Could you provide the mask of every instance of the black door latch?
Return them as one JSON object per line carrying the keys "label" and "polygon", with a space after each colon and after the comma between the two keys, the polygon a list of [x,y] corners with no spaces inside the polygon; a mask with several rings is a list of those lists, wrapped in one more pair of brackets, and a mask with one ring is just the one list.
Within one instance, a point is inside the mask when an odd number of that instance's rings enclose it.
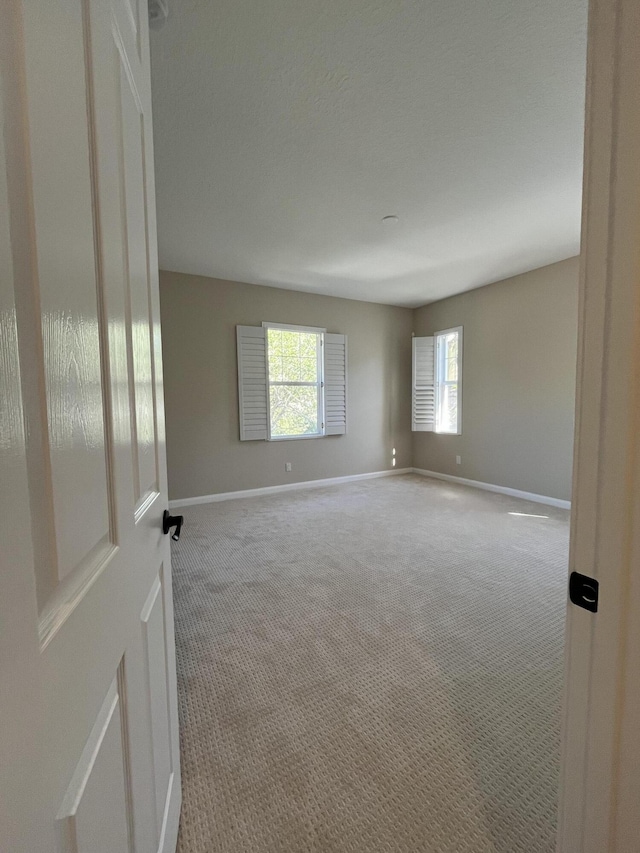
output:
{"label": "black door latch", "polygon": [[175,541],[179,540],[184,519],[183,515],[171,516],[168,510],[165,510],[163,516],[163,533],[167,534],[173,526],[175,530],[171,538]]}
{"label": "black door latch", "polygon": [[569,581],[569,597],[571,602],[587,610],[595,613],[598,609],[598,602],[599,584],[597,580],[574,571],[571,573]]}

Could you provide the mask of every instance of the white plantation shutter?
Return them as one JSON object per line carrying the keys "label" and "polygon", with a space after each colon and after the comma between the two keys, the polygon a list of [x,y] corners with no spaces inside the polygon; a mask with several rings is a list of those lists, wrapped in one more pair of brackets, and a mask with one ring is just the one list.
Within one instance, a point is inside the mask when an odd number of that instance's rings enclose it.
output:
{"label": "white plantation shutter", "polygon": [[240,440],[265,440],[268,436],[267,375],[265,329],[261,327],[237,326],[237,346]]}
{"label": "white plantation shutter", "polygon": [[412,345],[412,431],[433,431],[435,424],[435,373],[434,350],[434,337],[413,337]]}
{"label": "white plantation shutter", "polygon": [[324,337],[324,363],[325,435],[337,435],[346,433],[346,409],[347,387],[346,379],[347,369],[347,340],[345,335],[326,333]]}

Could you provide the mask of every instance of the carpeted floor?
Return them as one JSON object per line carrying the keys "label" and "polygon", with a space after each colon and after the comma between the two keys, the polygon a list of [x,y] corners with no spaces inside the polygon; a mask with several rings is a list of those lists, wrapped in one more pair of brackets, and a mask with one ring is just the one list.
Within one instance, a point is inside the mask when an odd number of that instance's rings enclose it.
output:
{"label": "carpeted floor", "polygon": [[568,512],[408,474],[346,485],[186,508],[184,534],[173,555],[184,801],[178,850],[182,853],[308,853],[406,853],[551,853],[554,849],[568,529]]}

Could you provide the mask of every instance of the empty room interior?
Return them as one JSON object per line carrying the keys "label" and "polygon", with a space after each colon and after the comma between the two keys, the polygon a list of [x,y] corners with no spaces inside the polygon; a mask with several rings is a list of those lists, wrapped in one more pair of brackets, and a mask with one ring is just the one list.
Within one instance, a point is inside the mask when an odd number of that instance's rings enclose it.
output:
{"label": "empty room interior", "polygon": [[[0,849],[6,853],[465,853],[633,853],[637,846],[585,844],[606,803],[621,814],[614,782],[593,783],[597,769],[620,770],[629,719],[607,710],[606,694],[622,696],[633,657],[611,626],[632,622],[621,566],[633,557],[630,465],[639,455],[616,456],[615,438],[636,416],[638,366],[623,354],[637,351],[638,310],[621,309],[632,270],[621,247],[639,220],[610,213],[640,173],[612,168],[635,148],[611,130],[634,98],[607,94],[634,63],[608,60],[607,44],[628,48],[626,19],[640,22],[633,0],[592,0],[587,51],[588,0],[48,0],[7,0],[0,10],[0,517],[4,552],[0,583],[0,727]],[[606,568],[614,578],[596,623],[591,621]],[[615,645],[610,681],[593,676]],[[617,471],[630,502],[610,500]],[[595,279],[619,277],[600,300]],[[611,723],[595,747],[595,721]],[[576,544],[594,558],[576,566]],[[591,103],[605,115],[591,124]]]}
{"label": "empty room interior", "polygon": [[173,559],[183,790],[179,851],[215,851],[551,851],[555,849],[566,576],[574,419],[586,24],[585,3],[342,4],[177,3],[151,42],[169,506],[185,520]]}

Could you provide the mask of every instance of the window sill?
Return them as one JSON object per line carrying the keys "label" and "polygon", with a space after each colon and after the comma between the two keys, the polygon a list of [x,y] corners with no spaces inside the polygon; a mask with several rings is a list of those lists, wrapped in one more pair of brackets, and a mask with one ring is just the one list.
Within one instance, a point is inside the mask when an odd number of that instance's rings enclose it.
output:
{"label": "window sill", "polygon": [[285,436],[272,436],[267,439],[267,441],[277,442],[280,441],[292,440],[313,439],[321,438],[326,437],[325,433],[318,433],[316,434],[297,435]]}

